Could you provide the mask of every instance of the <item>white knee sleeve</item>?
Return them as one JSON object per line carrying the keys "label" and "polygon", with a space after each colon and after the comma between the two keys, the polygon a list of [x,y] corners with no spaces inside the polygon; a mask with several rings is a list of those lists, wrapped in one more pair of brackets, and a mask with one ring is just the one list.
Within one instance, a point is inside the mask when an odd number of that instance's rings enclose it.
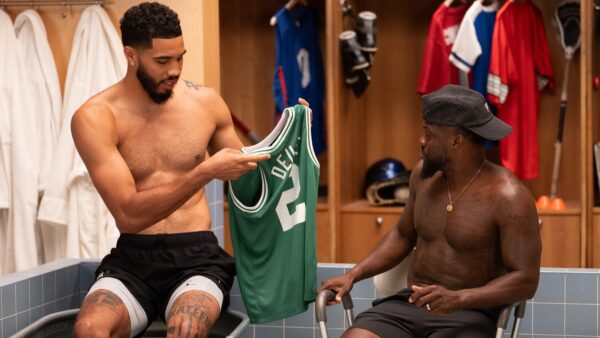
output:
{"label": "white knee sleeve", "polygon": [[147,315],[138,301],[125,286],[120,280],[110,277],[100,277],[91,287],[86,297],[98,290],[103,289],[110,291],[119,297],[126,307],[129,314],[131,326],[131,331],[130,338],[134,337],[144,330],[147,327],[148,323]]}
{"label": "white knee sleeve", "polygon": [[201,276],[193,276],[188,279],[181,284],[173,293],[170,298],[165,312],[165,317],[168,321],[168,315],[173,304],[178,297],[185,292],[194,290],[198,291],[202,291],[206,292],[210,294],[217,300],[219,304],[219,308],[223,307],[222,306],[223,300],[223,294],[220,288],[211,280],[205,277]]}

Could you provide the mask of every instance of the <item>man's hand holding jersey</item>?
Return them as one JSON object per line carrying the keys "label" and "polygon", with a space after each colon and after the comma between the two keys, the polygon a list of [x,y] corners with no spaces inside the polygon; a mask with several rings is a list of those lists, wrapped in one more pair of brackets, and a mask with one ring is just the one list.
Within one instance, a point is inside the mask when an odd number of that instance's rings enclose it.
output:
{"label": "man's hand holding jersey", "polygon": [[256,168],[258,162],[269,159],[271,155],[267,154],[247,154],[235,149],[226,148],[219,151],[206,160],[204,164],[214,175],[214,178],[225,180],[235,180],[248,171]]}

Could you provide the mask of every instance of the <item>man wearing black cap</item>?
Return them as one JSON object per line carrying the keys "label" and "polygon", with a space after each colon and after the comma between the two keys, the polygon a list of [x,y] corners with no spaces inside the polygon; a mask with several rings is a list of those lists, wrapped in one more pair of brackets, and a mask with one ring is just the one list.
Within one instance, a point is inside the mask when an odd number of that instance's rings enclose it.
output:
{"label": "man wearing black cap", "polygon": [[541,249],[538,220],[533,197],[522,183],[507,170],[486,160],[484,144],[486,140],[499,140],[507,136],[513,128],[493,116],[480,94],[465,87],[449,85],[423,97],[424,134],[421,139],[421,157],[411,174],[409,200],[397,224],[368,256],[347,273],[322,282],[321,289],[333,289],[337,294],[335,303],[339,303],[343,295],[351,290],[354,283],[390,269],[415,250],[407,278],[408,287],[389,297],[376,300],[372,308],[360,314],[351,328],[343,334],[345,338],[402,337],[494,337],[499,306],[533,297],[538,284]]}

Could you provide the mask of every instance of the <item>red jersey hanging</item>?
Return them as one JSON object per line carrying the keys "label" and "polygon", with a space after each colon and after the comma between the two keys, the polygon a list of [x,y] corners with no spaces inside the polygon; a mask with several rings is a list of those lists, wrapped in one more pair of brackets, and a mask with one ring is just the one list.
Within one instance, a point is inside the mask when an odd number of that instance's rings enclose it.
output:
{"label": "red jersey hanging", "polygon": [[541,11],[529,0],[518,3],[508,0],[498,12],[492,40],[492,50],[488,83],[488,99],[497,106],[497,116],[514,128],[513,133],[500,142],[500,153],[502,164],[521,179],[535,179],[538,175],[538,116],[540,92],[545,86],[554,87],[554,78]]}
{"label": "red jersey hanging", "polygon": [[449,7],[442,3],[433,14],[424,51],[421,69],[417,89],[417,93],[422,94],[426,94],[436,90],[449,83],[458,84],[459,82],[458,70],[454,65],[449,62],[449,56],[459,27],[463,17],[468,7],[465,3]]}

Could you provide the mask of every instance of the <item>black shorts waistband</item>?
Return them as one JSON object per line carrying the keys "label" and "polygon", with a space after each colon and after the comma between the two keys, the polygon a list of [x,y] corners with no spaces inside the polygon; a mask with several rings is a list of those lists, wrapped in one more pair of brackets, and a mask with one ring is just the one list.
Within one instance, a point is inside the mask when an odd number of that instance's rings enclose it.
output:
{"label": "black shorts waistband", "polygon": [[176,233],[170,234],[121,234],[117,242],[117,248],[121,247],[145,249],[151,250],[155,249],[176,248],[182,248],[194,246],[201,244],[218,244],[217,238],[212,231],[199,231],[197,232]]}

